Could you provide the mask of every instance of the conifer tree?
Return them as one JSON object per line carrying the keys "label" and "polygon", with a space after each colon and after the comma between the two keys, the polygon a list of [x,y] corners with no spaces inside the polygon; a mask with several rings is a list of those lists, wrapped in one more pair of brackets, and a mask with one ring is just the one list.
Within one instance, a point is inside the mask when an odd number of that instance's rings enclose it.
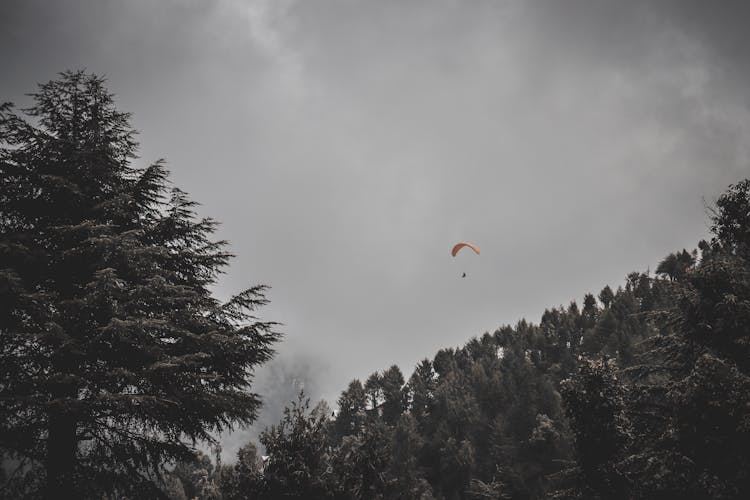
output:
{"label": "conifer tree", "polygon": [[404,378],[402,373],[397,365],[393,365],[388,369],[382,372],[381,383],[383,398],[382,413],[382,417],[385,423],[389,425],[394,426],[406,408],[406,392],[404,389]]}
{"label": "conifer tree", "polygon": [[272,324],[252,317],[253,310],[266,303],[264,286],[254,286],[222,304],[210,291],[231,257],[224,242],[210,239],[217,223],[195,217],[195,203],[179,189],[169,189],[168,174],[161,161],[141,169],[133,166],[137,146],[127,113],[118,112],[102,78],[79,71],[62,73],[59,79],[40,86],[25,117],[7,103],[0,110],[0,401],[0,448],[46,479],[45,498],[101,498],[102,492],[113,489],[141,498],[158,494],[152,480],[166,460],[189,456],[195,441],[212,441],[212,432],[253,421],[261,401],[249,391],[253,369],[271,357],[273,344],[279,337]]}
{"label": "conifer tree", "polygon": [[733,186],[719,198],[712,220],[713,226],[712,252],[704,257],[698,266],[689,272],[675,292],[676,305],[669,313],[670,326],[676,334],[669,338],[673,347],[685,353],[683,367],[679,376],[674,379],[669,387],[668,400],[672,406],[669,424],[671,443],[659,447],[668,449],[672,463],[689,462],[693,468],[688,475],[696,479],[691,488],[713,498],[744,498],[750,494],[750,478],[747,472],[750,467],[750,433],[746,423],[750,421],[750,335],[750,233],[746,225],[750,215],[750,181],[746,180]]}
{"label": "conifer tree", "polygon": [[426,493],[431,490],[427,482],[420,478],[417,461],[418,453],[423,443],[417,427],[417,422],[409,413],[400,416],[393,433],[392,450],[392,455],[388,470],[390,476],[388,497],[397,500],[409,500],[422,497]]}
{"label": "conifer tree", "polygon": [[629,498],[627,491],[627,483],[616,466],[617,459],[626,441],[628,430],[628,423],[624,416],[623,405],[623,390],[616,378],[614,362],[606,358],[595,360],[581,360],[578,372],[572,379],[565,382],[562,388],[566,411],[574,434],[579,470],[579,477],[577,486],[579,498]]}
{"label": "conifer tree", "polygon": [[284,410],[284,416],[280,423],[263,432],[260,438],[261,443],[265,446],[268,457],[262,477],[262,493],[259,497],[277,500],[288,499],[298,499],[321,500],[331,497],[331,479],[332,469],[329,465],[330,458],[327,453],[328,443],[328,407],[320,404],[311,410],[309,399],[300,393],[298,400]]}
{"label": "conifer tree", "polygon": [[378,372],[373,372],[367,379],[364,385],[364,389],[367,399],[367,403],[372,413],[376,415],[379,414],[380,406],[382,403],[382,390],[381,377]]}
{"label": "conifer tree", "polygon": [[614,294],[611,288],[607,284],[601,291],[599,295],[599,299],[602,303],[605,309],[609,307],[613,300]]}
{"label": "conifer tree", "polygon": [[435,381],[435,375],[431,363],[428,359],[424,359],[418,364],[410,378],[407,387],[407,391],[411,413],[414,417],[423,430],[428,421],[433,400],[433,394],[436,386]]}
{"label": "conifer tree", "polygon": [[364,388],[359,380],[356,379],[349,383],[347,390],[343,391],[338,400],[338,411],[334,426],[338,439],[348,435],[356,434],[365,420],[367,399]]}
{"label": "conifer tree", "polygon": [[583,307],[581,314],[582,318],[582,327],[584,330],[589,328],[593,328],[596,322],[599,312],[596,301],[594,295],[589,293],[584,296]]}

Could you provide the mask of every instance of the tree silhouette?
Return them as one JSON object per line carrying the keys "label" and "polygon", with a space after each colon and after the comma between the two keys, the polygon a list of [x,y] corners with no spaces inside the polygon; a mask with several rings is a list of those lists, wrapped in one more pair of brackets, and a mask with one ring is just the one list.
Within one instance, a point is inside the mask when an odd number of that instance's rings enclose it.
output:
{"label": "tree silhouette", "polygon": [[253,311],[266,302],[263,285],[250,288],[223,304],[212,296],[211,288],[231,257],[222,241],[210,240],[217,223],[194,216],[195,203],[177,188],[168,189],[168,175],[161,161],[142,169],[132,166],[137,147],[127,113],[118,112],[102,78],[80,72],[63,72],[59,79],[39,86],[26,117],[16,114],[10,104],[3,105],[0,115],[0,398],[0,447],[46,478],[45,498],[80,498],[114,490],[141,498],[159,494],[152,481],[165,461],[190,455],[195,440],[212,441],[211,432],[254,420],[260,403],[257,395],[249,392],[253,368],[270,358],[273,344],[279,337],[272,324],[255,320]]}

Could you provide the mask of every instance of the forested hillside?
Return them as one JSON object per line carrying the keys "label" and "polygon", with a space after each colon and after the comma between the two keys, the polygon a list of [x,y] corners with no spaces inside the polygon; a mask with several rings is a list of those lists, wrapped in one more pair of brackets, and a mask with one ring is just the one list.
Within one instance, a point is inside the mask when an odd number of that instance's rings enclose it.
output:
{"label": "forested hillside", "polygon": [[349,384],[338,400],[335,413],[323,402],[312,408],[303,395],[288,409],[284,419],[261,436],[266,455],[260,458],[257,445],[249,442],[240,453],[237,464],[214,468],[208,459],[181,465],[171,491],[173,498],[189,497],[237,499],[270,498],[452,499],[547,498],[750,498],[750,181],[742,181],[722,195],[711,214],[713,240],[668,255],[657,265],[655,274],[633,271],[615,291],[608,286],[578,302],[544,311],[538,325],[525,321],[470,339],[463,347],[442,349],[430,359],[424,359],[407,378],[396,365]]}

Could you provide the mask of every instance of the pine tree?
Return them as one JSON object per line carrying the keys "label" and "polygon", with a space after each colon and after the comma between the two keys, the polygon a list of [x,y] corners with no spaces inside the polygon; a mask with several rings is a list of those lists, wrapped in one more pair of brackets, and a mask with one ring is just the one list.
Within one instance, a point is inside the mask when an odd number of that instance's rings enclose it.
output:
{"label": "pine tree", "polygon": [[391,461],[388,467],[389,484],[387,498],[395,500],[410,500],[423,497],[432,492],[429,485],[420,475],[417,462],[417,457],[423,443],[417,427],[417,421],[408,413],[400,416],[393,432]]}
{"label": "pine tree", "polygon": [[657,271],[668,276],[669,280],[654,280],[652,290],[658,292],[658,310],[651,315],[662,323],[661,334],[649,337],[643,343],[644,351],[635,357],[636,363],[622,374],[631,381],[627,402],[627,412],[633,420],[633,440],[621,465],[632,479],[637,498],[744,498],[750,495],[750,453],[750,435],[747,424],[750,419],[750,337],[747,326],[750,320],[750,255],[746,250],[750,241],[746,225],[750,211],[750,183],[743,181],[720,197],[712,217],[714,237],[710,245],[701,242],[701,260],[697,261],[697,252],[682,251],[665,258]]}
{"label": "pine tree", "polygon": [[689,253],[684,248],[681,252],[671,253],[660,262],[655,273],[665,275],[672,281],[682,280],[688,271],[696,263],[696,252]]}
{"label": "pine tree", "polygon": [[670,428],[674,446],[670,451],[675,462],[687,459],[695,469],[692,473],[704,494],[713,498],[743,498],[750,494],[750,452],[750,432],[746,423],[750,421],[750,302],[750,233],[745,225],[750,218],[750,180],[733,186],[719,198],[712,220],[715,237],[712,241],[713,250],[684,279],[676,291],[676,305],[669,313],[670,326],[676,334],[669,339],[686,353],[683,371],[670,385],[668,394],[671,405]]}
{"label": "pine tree", "polygon": [[276,499],[302,499],[319,500],[330,498],[332,494],[331,488],[332,470],[329,465],[328,440],[329,408],[319,405],[310,410],[309,399],[300,393],[298,400],[284,410],[284,416],[279,424],[268,429],[261,434],[260,441],[265,447],[268,457],[263,473],[261,498]]}
{"label": "pine tree", "polygon": [[334,455],[331,468],[334,475],[337,487],[337,498],[369,500],[383,499],[390,479],[386,473],[393,454],[392,447],[394,430],[386,425],[382,420],[373,416],[356,435],[346,436]]}
{"label": "pine tree", "polygon": [[566,412],[575,437],[575,444],[579,470],[577,492],[580,498],[629,498],[627,490],[627,482],[616,466],[617,460],[626,441],[629,430],[629,424],[624,415],[623,390],[616,377],[614,363],[606,357],[598,360],[583,359],[575,376],[563,384],[562,390]]}
{"label": "pine tree", "polygon": [[715,210],[712,217],[712,232],[716,235],[711,244],[716,248],[723,248],[733,255],[741,256],[745,259],[750,259],[750,178],[729,187],[729,188],[717,201]]}
{"label": "pine tree", "polygon": [[165,461],[190,456],[194,441],[212,441],[212,432],[254,421],[260,400],[249,390],[253,368],[271,358],[273,343],[279,339],[272,323],[258,321],[251,313],[266,302],[264,286],[255,286],[221,304],[210,291],[231,257],[224,242],[210,239],[217,223],[196,217],[194,203],[179,189],[168,190],[168,173],[160,161],[144,168],[133,167],[137,146],[127,113],[118,112],[102,78],[80,72],[63,72],[58,80],[41,85],[25,118],[6,103],[0,111],[0,400],[0,447],[46,477],[46,498],[83,498],[114,489],[141,497],[158,494],[151,480]]}
{"label": "pine tree", "polygon": [[596,301],[595,297],[589,293],[584,296],[583,308],[581,313],[582,319],[582,329],[586,329],[591,328],[595,325],[599,312]]}
{"label": "pine tree", "polygon": [[380,407],[382,403],[382,390],[381,377],[378,372],[374,372],[369,376],[365,382],[364,389],[367,399],[368,408],[373,415],[380,415]]}
{"label": "pine tree", "polygon": [[338,411],[334,425],[337,441],[348,435],[356,434],[364,422],[366,413],[367,397],[360,380],[356,379],[349,383],[347,390],[343,391],[338,400]]}
{"label": "pine tree", "polygon": [[611,288],[607,284],[601,291],[599,295],[599,299],[603,305],[605,309],[609,308],[609,307],[612,302],[614,298],[614,294]]}
{"label": "pine tree", "polygon": [[413,415],[422,430],[426,428],[430,414],[433,401],[433,396],[436,385],[435,380],[435,375],[432,367],[432,363],[428,359],[424,359],[418,364],[410,378],[407,387],[407,391],[411,415]]}
{"label": "pine tree", "polygon": [[393,365],[388,369],[383,371],[381,378],[381,384],[383,396],[382,415],[383,420],[387,425],[395,426],[399,418],[406,408],[406,392],[404,389],[404,378],[400,369],[397,365]]}

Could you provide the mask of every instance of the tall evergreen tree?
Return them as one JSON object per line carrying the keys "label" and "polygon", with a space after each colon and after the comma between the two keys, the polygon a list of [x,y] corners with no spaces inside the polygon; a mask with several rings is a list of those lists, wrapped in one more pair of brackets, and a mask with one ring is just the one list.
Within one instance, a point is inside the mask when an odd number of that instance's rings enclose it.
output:
{"label": "tall evergreen tree", "polygon": [[435,376],[430,359],[424,359],[418,364],[410,378],[407,386],[407,390],[410,412],[423,430],[426,426],[430,415],[430,411],[432,404],[434,391],[436,386],[435,380]]}
{"label": "tall evergreen tree", "polygon": [[280,423],[263,432],[259,440],[265,447],[269,457],[263,473],[261,498],[272,500],[297,499],[321,500],[331,498],[331,478],[332,470],[329,466],[328,443],[328,407],[320,404],[311,410],[309,400],[301,392],[297,401],[284,410],[284,416]]}
{"label": "tall evergreen tree", "polygon": [[578,461],[579,477],[574,497],[595,499],[628,498],[627,482],[615,465],[628,435],[628,423],[624,415],[622,389],[617,380],[613,362],[606,358],[597,360],[583,360],[576,375],[570,380],[566,381],[562,388],[566,410],[575,438],[575,445]]}
{"label": "tall evergreen tree", "polygon": [[406,408],[406,397],[407,393],[404,389],[404,378],[400,369],[397,365],[393,365],[388,369],[383,372],[381,378],[381,384],[383,396],[382,415],[384,422],[391,426],[395,426],[399,418]]}
{"label": "tall evergreen tree", "polygon": [[423,443],[414,418],[408,413],[400,416],[393,432],[391,461],[388,467],[388,473],[389,479],[388,483],[387,498],[395,500],[408,500],[424,498],[429,498],[433,495],[428,482],[421,478],[417,462],[418,453]]}
{"label": "tall evergreen tree", "polygon": [[596,300],[593,294],[588,293],[584,296],[583,307],[581,314],[582,318],[582,328],[585,329],[591,328],[595,325],[596,319],[599,313]]}
{"label": "tall evergreen tree", "polygon": [[356,379],[349,383],[347,390],[343,391],[338,400],[338,413],[336,416],[334,427],[338,439],[348,435],[356,434],[364,422],[366,413],[367,397],[360,380]]}
{"label": "tall evergreen tree", "polygon": [[133,167],[137,147],[127,113],[118,112],[102,78],[80,72],[64,72],[58,80],[41,85],[25,118],[6,103],[0,110],[0,398],[0,445],[4,451],[46,476],[45,498],[101,497],[102,491],[115,489],[141,498],[158,493],[150,480],[166,460],[189,456],[195,440],[212,441],[212,432],[253,421],[260,403],[257,395],[249,392],[253,369],[271,357],[273,343],[279,339],[272,323],[258,321],[250,314],[266,302],[263,286],[255,286],[221,304],[210,291],[230,258],[223,242],[210,239],[217,223],[195,217],[195,203],[177,189],[168,190],[168,174],[160,161],[145,168]]}
{"label": "tall evergreen tree", "polygon": [[602,303],[605,309],[609,307],[613,300],[614,294],[611,288],[607,284],[601,291],[599,295],[599,299]]}
{"label": "tall evergreen tree", "polygon": [[367,403],[373,414],[378,414],[380,410],[380,406],[382,403],[382,399],[383,393],[382,388],[381,377],[378,372],[373,372],[367,379],[364,386],[364,390],[367,398]]}
{"label": "tall evergreen tree", "polygon": [[684,248],[681,252],[671,253],[660,262],[655,273],[667,276],[671,281],[682,280],[688,271],[696,263],[696,253],[689,253]]}
{"label": "tall evergreen tree", "polygon": [[740,256],[746,259],[750,259],[750,179],[745,179],[729,188],[717,201],[716,208],[712,217],[712,230],[715,235],[712,241],[714,247],[724,248],[731,254]]}
{"label": "tall evergreen tree", "polygon": [[673,349],[680,349],[684,355],[681,369],[669,385],[668,399],[670,403],[669,435],[672,439],[667,447],[672,463],[691,463],[690,476],[695,478],[692,489],[709,498],[743,498],[750,495],[750,431],[747,424],[750,420],[750,302],[750,235],[746,224],[750,216],[750,180],[733,186],[719,198],[712,218],[714,237],[710,254],[704,256],[699,265],[687,274],[675,291],[676,305],[669,313],[670,326],[675,333],[670,339]]}
{"label": "tall evergreen tree", "polygon": [[[682,251],[664,258],[657,271],[669,278],[653,280],[651,289],[656,309],[650,316],[661,323],[660,335],[647,336],[634,358],[635,364],[619,373],[628,383],[625,412],[631,421],[629,445],[618,451],[619,462],[608,459],[611,469],[625,472],[630,481],[632,498],[747,498],[750,494],[750,435],[747,424],[750,419],[750,334],[750,255],[746,250],[750,241],[746,225],[750,211],[750,183],[744,180],[720,197],[712,217],[714,237],[710,245],[702,242],[700,262],[695,252]],[[589,413],[597,421],[590,423],[600,428],[612,420],[604,411],[609,403],[603,401],[594,404]],[[597,390],[579,390],[569,407],[582,408],[581,399],[593,400]],[[626,328],[626,337],[634,339],[635,322],[630,324],[622,316],[619,320]],[[596,445],[597,449],[606,450],[606,446]]]}

